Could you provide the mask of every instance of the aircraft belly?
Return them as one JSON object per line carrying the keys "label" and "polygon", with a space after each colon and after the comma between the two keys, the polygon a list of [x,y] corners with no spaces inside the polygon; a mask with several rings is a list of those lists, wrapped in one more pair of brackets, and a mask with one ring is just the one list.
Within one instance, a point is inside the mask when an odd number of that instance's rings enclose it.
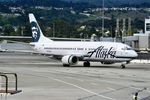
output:
{"label": "aircraft belly", "polygon": [[121,62],[130,61],[132,59],[124,58],[90,58],[86,57],[88,58],[84,58],[84,60],[92,61],[105,62]]}

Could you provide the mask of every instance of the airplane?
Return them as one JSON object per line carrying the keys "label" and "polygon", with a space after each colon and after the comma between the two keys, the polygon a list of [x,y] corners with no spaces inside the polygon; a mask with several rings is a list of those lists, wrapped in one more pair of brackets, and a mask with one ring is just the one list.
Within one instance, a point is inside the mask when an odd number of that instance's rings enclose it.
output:
{"label": "airplane", "polygon": [[138,55],[131,47],[127,45],[122,43],[112,42],[103,42],[99,41],[95,42],[87,41],[54,41],[44,36],[40,27],[34,15],[35,14],[30,13],[29,15],[29,19],[31,26],[32,36],[32,40],[33,40],[30,44],[36,52],[53,56],[55,58],[60,58],[64,67],[69,67],[69,66],[77,64],[79,61],[83,61],[83,66],[89,67],[91,65],[90,62],[100,62],[103,64],[108,64],[121,63],[121,67],[122,69],[126,67],[124,66],[129,63],[131,63],[129,62],[138,56]]}
{"label": "airplane", "polygon": [[0,52],[7,52],[8,50],[7,49],[3,49],[1,45],[3,43],[5,42],[3,42],[1,43],[0,44]]}

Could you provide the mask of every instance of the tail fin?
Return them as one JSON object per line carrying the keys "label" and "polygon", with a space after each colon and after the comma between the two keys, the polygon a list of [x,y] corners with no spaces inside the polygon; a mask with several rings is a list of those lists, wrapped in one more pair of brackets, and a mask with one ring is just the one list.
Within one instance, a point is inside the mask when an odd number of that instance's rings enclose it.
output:
{"label": "tail fin", "polygon": [[29,15],[29,20],[31,25],[32,35],[32,41],[34,42],[38,42],[42,41],[43,42],[48,40],[49,41],[53,41],[44,36],[41,30],[41,29],[38,24],[36,20],[36,19],[32,13],[30,14]]}

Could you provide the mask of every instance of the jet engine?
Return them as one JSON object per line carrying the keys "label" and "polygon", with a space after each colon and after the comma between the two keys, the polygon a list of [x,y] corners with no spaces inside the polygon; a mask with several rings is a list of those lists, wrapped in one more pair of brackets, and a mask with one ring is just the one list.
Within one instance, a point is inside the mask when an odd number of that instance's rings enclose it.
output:
{"label": "jet engine", "polygon": [[68,55],[63,57],[62,56],[61,62],[62,60],[63,65],[69,65],[76,64],[78,61],[78,57],[77,57],[73,55]]}

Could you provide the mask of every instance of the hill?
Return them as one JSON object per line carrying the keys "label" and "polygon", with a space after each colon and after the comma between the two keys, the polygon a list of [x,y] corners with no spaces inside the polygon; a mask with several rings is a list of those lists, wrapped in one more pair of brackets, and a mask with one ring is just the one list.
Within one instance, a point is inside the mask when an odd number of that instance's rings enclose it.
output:
{"label": "hill", "polygon": [[[7,2],[12,3],[10,2],[17,4],[26,5],[35,6],[33,5],[40,6],[55,6],[64,7],[64,6],[66,7],[77,6],[76,3],[79,4],[83,4],[86,8],[92,5],[98,6],[102,6],[102,2],[103,0],[43,0],[45,1],[41,0],[0,0],[0,2]],[[149,7],[150,5],[150,0],[104,0],[105,3],[105,7],[126,7],[124,6],[133,7]],[[86,7],[85,5],[86,3]]]}
{"label": "hill", "polygon": [[[148,3],[150,4],[150,1],[148,0],[104,0],[104,2],[105,2],[105,6],[113,7],[114,6],[130,5],[139,5],[143,4]],[[64,0],[62,1],[75,2],[85,2],[96,5],[101,6],[102,4],[102,2],[103,0]]]}
{"label": "hill", "polygon": [[0,0],[0,2],[15,2],[17,0]]}

